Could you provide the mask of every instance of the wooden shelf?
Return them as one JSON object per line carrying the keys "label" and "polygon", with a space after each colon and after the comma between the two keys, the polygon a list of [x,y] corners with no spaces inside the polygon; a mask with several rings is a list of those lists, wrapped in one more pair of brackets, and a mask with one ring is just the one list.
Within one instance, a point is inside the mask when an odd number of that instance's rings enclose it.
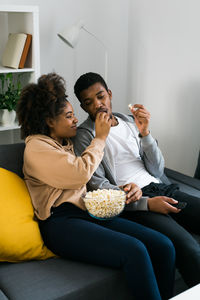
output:
{"label": "wooden shelf", "polygon": [[16,69],[5,67],[4,67],[0,65],[0,73],[20,73],[33,72],[36,71],[32,68],[26,68],[20,69]]}
{"label": "wooden shelf", "polygon": [[[32,35],[32,42],[30,50],[27,59],[26,63],[25,68],[21,69],[16,69],[5,67],[0,64],[0,74],[12,73],[16,76],[23,73],[22,80],[21,78],[22,87],[29,83],[33,83],[36,82],[40,75],[40,62],[39,29],[39,11],[38,6],[20,5],[0,5],[0,28],[1,32],[0,37],[0,62],[7,42],[9,33],[17,33],[21,32],[28,33]],[[0,126],[0,144],[10,143],[17,142],[19,133],[18,129],[20,128],[17,123],[11,126]]]}
{"label": "wooden shelf", "polygon": [[13,13],[17,12],[22,13],[24,12],[25,13],[30,12],[30,13],[34,12],[38,13],[38,8],[37,6],[21,5],[15,5],[10,4],[6,5],[0,5],[0,11],[3,12],[15,12]]}
{"label": "wooden shelf", "polygon": [[13,124],[15,125],[7,126],[1,126],[0,124],[0,131],[4,131],[9,130],[18,129],[21,127],[17,125],[19,124]]}

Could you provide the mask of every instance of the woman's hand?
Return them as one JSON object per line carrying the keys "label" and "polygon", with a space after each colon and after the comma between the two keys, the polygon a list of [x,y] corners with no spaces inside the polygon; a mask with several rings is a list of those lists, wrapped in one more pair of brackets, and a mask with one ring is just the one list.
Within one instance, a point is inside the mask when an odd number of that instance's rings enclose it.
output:
{"label": "woman's hand", "polygon": [[158,196],[156,197],[148,198],[148,207],[150,211],[156,212],[164,214],[173,213],[179,213],[180,211],[181,210],[169,204],[175,204],[179,202],[175,200],[175,199],[164,196]]}
{"label": "woman's hand", "polygon": [[127,194],[126,197],[126,204],[128,204],[132,202],[138,201],[142,196],[142,192],[140,188],[135,184],[134,183],[131,183],[127,184],[121,187]]}
{"label": "woman's hand", "polygon": [[112,120],[108,114],[104,112],[99,112],[96,117],[95,122],[95,135],[98,139],[99,138],[103,140],[107,140],[106,139],[109,133],[112,121]]}

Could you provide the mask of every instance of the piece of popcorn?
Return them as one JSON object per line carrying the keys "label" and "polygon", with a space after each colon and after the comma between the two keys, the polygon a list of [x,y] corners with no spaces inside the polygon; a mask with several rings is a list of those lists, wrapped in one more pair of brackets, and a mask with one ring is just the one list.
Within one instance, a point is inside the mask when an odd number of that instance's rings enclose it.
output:
{"label": "piece of popcorn", "polygon": [[134,104],[129,104],[128,107],[130,109],[131,111],[131,109],[133,105]]}

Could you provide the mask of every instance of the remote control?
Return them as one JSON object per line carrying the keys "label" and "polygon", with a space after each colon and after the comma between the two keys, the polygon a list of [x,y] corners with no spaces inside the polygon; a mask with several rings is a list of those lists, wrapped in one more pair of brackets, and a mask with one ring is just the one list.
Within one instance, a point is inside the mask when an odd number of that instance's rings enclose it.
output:
{"label": "remote control", "polygon": [[182,209],[186,207],[187,205],[187,203],[185,202],[179,202],[175,204],[170,204],[173,206],[179,209]]}

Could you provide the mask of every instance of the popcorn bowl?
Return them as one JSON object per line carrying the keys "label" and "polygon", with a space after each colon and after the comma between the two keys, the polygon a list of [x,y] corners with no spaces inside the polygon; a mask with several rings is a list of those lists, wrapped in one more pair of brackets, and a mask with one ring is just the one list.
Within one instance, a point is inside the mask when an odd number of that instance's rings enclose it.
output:
{"label": "popcorn bowl", "polygon": [[99,189],[91,192],[87,192],[82,198],[85,204],[85,206],[90,216],[97,219],[102,220],[107,220],[119,215],[123,210],[125,206],[126,197],[126,193],[125,192],[121,190],[103,189]]}

